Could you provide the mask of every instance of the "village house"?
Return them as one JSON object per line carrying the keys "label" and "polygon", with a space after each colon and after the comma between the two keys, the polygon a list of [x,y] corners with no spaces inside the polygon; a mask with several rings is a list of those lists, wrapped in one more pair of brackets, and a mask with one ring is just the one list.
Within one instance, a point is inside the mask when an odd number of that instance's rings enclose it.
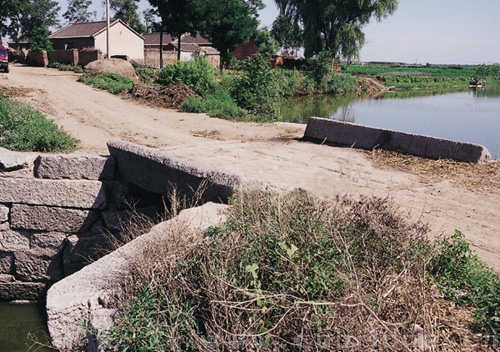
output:
{"label": "village house", "polygon": [[[212,47],[210,42],[198,34],[194,37],[188,33],[181,36],[181,52],[180,57],[181,61],[185,61],[192,60],[195,54],[199,54],[206,57],[211,64],[215,67],[219,67],[220,58],[220,54],[216,49]],[[143,34],[144,40],[144,65],[150,67],[160,67],[160,33],[149,33]],[[177,59],[178,42],[176,38],[172,38],[169,34],[163,33],[162,47],[163,53],[163,65],[174,63]]]}
{"label": "village house", "polygon": [[[95,22],[84,22],[71,24],[61,29],[50,35],[50,39],[54,50],[85,49],[95,49],[100,51],[104,57],[108,57],[107,46],[107,21],[97,21]],[[120,19],[111,20],[109,32],[109,57],[126,57],[140,64],[144,62],[144,38]]]}

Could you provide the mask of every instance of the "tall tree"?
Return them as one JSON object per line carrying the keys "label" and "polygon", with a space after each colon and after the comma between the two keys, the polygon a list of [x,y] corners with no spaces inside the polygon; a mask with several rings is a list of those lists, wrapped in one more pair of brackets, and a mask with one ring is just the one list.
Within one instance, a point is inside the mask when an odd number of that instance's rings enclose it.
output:
{"label": "tall tree", "polygon": [[88,22],[96,18],[97,14],[96,11],[89,11],[89,7],[92,3],[92,0],[68,0],[68,7],[66,12],[61,16],[65,19],[70,23],[83,22]]}
{"label": "tall tree", "polygon": [[257,19],[258,15],[258,9],[263,8],[263,3],[259,0],[253,0],[249,1],[243,0],[209,0],[205,2],[205,14],[203,18],[202,33],[220,53],[221,58],[220,65],[221,72],[224,66],[230,59],[230,52],[238,44],[246,43],[255,32],[259,23]]}
{"label": "tall tree", "polygon": [[19,37],[20,25],[20,20],[22,13],[24,13],[29,3],[29,0],[0,0],[0,42],[2,41],[2,37],[8,35],[12,38],[15,39]]}
{"label": "tall tree", "polygon": [[361,29],[373,18],[380,20],[395,12],[398,5],[398,0],[275,0],[281,15],[285,16],[295,24],[301,26],[303,30],[302,36],[306,57],[310,57],[324,51],[330,52],[333,57],[341,57],[351,59],[359,56],[359,51],[364,43],[364,34]]}
{"label": "tall tree", "polygon": [[281,13],[272,24],[272,28],[270,32],[271,37],[277,41],[283,49],[287,50],[291,50],[293,52],[297,51],[297,49],[303,47],[303,30],[298,23],[294,22],[290,15],[285,13]]}
{"label": "tall tree", "polygon": [[204,0],[148,0],[150,4],[157,12],[161,19],[161,35],[163,31],[177,39],[177,59],[180,60],[182,35],[186,33],[190,33],[194,35],[198,32],[201,27],[201,22],[203,18]]}
{"label": "tall tree", "polygon": [[146,31],[146,27],[142,23],[138,11],[138,7],[139,9],[137,2],[140,0],[110,0],[110,8],[114,13],[114,18],[120,19],[126,23],[137,32],[142,33]]}
{"label": "tall tree", "polygon": [[29,0],[21,14],[19,20],[19,26],[20,28],[19,37],[23,37],[30,38],[33,34],[34,28],[43,28],[48,29],[48,28],[59,24],[59,15],[60,7],[57,1],[49,0]]}

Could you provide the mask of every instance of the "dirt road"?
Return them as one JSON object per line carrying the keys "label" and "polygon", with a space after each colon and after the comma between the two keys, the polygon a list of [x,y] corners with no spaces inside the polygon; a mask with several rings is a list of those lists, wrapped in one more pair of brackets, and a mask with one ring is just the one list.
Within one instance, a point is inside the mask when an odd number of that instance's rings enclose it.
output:
{"label": "dirt road", "polygon": [[168,151],[177,156],[234,171],[253,179],[265,181],[278,190],[289,190],[299,187],[309,190],[321,197],[335,197],[345,195],[386,197],[394,201],[400,209],[415,219],[421,219],[430,225],[432,237],[442,234],[450,235],[457,229],[463,232],[479,256],[496,269],[500,271],[500,195],[474,192],[448,181],[434,182],[403,172],[373,167],[370,152],[307,143],[297,140],[303,136],[305,126],[285,123],[266,124],[250,123],[238,123],[211,118],[203,114],[186,114],[171,110],[147,107],[76,82],[77,75],[52,69],[21,67],[16,65],[8,75],[0,76],[0,86],[6,86],[33,89],[22,100],[36,107],[72,135],[81,141],[79,153],[107,153],[106,143],[109,139],[118,138],[135,143]]}

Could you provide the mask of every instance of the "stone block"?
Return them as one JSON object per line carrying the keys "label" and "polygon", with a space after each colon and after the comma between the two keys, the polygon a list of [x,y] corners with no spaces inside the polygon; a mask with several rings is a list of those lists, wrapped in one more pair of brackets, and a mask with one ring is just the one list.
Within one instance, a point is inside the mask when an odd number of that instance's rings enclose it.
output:
{"label": "stone block", "polygon": [[51,251],[44,251],[28,250],[26,251],[16,252],[14,261],[16,278],[21,281],[31,282],[36,281],[57,281],[63,279],[63,273],[62,258],[60,255],[56,255]]}
{"label": "stone block", "polygon": [[35,233],[31,235],[30,244],[31,249],[38,250],[51,250],[54,254],[59,253],[62,251],[67,235],[63,233],[53,232],[49,232],[45,233]]}
{"label": "stone block", "polygon": [[13,273],[14,265],[13,267],[14,261],[14,257],[12,253],[4,253],[0,252],[0,275],[9,275]]}
{"label": "stone block", "polygon": [[19,251],[26,250],[30,248],[30,233],[26,231],[21,230],[15,231],[17,230],[6,230],[4,231],[0,231],[0,251],[7,252],[14,252]]}
{"label": "stone block", "polygon": [[0,203],[19,203],[33,205],[42,205],[49,206],[70,207],[86,209],[97,209],[106,207],[106,193],[102,183],[100,181],[80,180],[53,180],[31,179],[5,178],[0,178]]}
{"label": "stone block", "polygon": [[35,162],[35,175],[37,178],[52,179],[76,179],[99,180],[110,180],[114,178],[115,172],[115,163],[114,158],[110,156],[76,154],[65,155],[40,155]]}
{"label": "stone block", "polygon": [[84,232],[89,230],[96,222],[99,218],[99,214],[94,211],[63,208],[57,208],[42,206],[35,206],[14,204],[11,210],[11,227],[15,229],[20,229],[40,231],[51,231],[71,233]]}
{"label": "stone block", "polygon": [[15,277],[13,275],[7,274],[0,274],[0,283],[6,283],[13,282],[15,281]]}
{"label": "stone block", "polygon": [[29,158],[25,155],[18,152],[14,152],[4,148],[0,148],[0,171],[8,171],[20,169],[24,168],[28,166]]}
{"label": "stone block", "polygon": [[49,286],[47,283],[27,282],[23,282],[16,281],[12,282],[0,282],[0,300],[35,300],[44,299],[47,290]]}
{"label": "stone block", "polygon": [[311,117],[308,121],[304,135],[304,139],[343,146],[369,150],[377,148],[433,159],[450,159],[463,162],[472,162],[474,163],[485,162],[491,159],[491,155],[487,149],[480,145],[413,134],[370,127],[356,124],[321,118]]}
{"label": "stone block", "polygon": [[6,206],[0,204],[0,223],[3,223],[8,221],[9,217],[10,208]]}

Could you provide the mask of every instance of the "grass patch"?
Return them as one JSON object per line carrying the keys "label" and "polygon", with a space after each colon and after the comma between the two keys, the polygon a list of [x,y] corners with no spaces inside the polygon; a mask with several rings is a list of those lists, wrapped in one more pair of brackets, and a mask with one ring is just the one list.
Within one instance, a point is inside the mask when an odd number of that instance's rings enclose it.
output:
{"label": "grass patch", "polygon": [[114,94],[118,94],[130,91],[132,89],[134,82],[132,79],[124,77],[114,73],[107,73],[103,74],[84,74],[79,77],[78,81],[99,89],[106,90]]}
{"label": "grass patch", "polygon": [[83,73],[84,71],[82,66],[80,65],[63,64],[61,63],[56,62],[49,65],[50,68],[55,68],[61,71],[72,71],[76,73]]}
{"label": "grass patch", "polygon": [[10,100],[6,95],[0,93],[0,146],[10,150],[21,151],[50,152],[67,152],[75,150],[77,141],[65,132],[59,129],[56,124],[34,109],[27,105],[22,103]]}
{"label": "grass patch", "polygon": [[[484,333],[494,332],[498,314],[498,275],[471,256],[462,236],[433,243],[426,239],[427,226],[410,222],[385,199],[365,198],[358,201],[347,198],[332,201],[320,200],[301,189],[285,194],[256,192],[234,195],[227,221],[224,225],[206,230],[204,238],[187,237],[181,227],[178,232],[165,234],[166,242],[144,252],[150,263],[131,263],[135,276],[131,279],[132,299],[126,303],[121,321],[101,336],[108,336],[102,342],[106,350],[152,351],[259,350],[281,351],[320,350],[360,351],[376,347],[389,351],[434,349],[445,346],[444,350],[465,350],[482,347],[482,337],[472,333],[479,330]],[[453,306],[439,294],[440,289],[449,299],[457,299],[447,293],[477,293],[476,299],[460,302],[462,306]],[[488,284],[489,289],[480,291],[480,286]],[[468,286],[470,281],[477,282],[475,286]]]}

